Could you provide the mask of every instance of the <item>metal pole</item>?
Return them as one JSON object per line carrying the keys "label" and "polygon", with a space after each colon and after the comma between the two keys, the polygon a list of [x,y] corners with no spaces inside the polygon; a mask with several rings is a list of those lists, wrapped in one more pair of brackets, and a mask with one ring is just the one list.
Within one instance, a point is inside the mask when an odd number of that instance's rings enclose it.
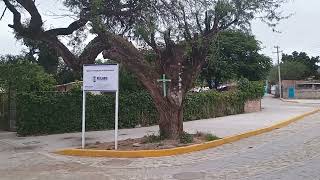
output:
{"label": "metal pole", "polygon": [[116,94],[115,107],[116,105],[115,110],[115,138],[114,136],[115,140],[115,150],[119,149],[118,148],[118,107],[119,95],[119,91],[116,91]]}
{"label": "metal pole", "polygon": [[116,92],[115,105],[115,134],[114,132],[115,138],[114,136],[115,141],[114,139],[115,145],[115,150],[119,149],[118,148],[118,116],[119,112],[118,114],[119,108],[119,86]]}
{"label": "metal pole", "polygon": [[279,82],[279,86],[280,100],[282,97],[282,85],[281,74],[280,59],[279,52],[280,54],[279,50],[279,46],[276,46],[277,50],[277,54],[278,64],[278,68]]}
{"label": "metal pole", "polygon": [[82,112],[82,149],[86,148],[85,147],[85,109],[86,93],[83,89],[83,97]]}

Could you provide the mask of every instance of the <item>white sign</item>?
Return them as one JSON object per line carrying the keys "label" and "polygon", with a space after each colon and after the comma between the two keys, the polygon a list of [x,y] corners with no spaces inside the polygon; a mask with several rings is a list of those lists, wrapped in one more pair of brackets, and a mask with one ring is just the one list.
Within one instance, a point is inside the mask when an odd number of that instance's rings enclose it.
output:
{"label": "white sign", "polygon": [[118,118],[119,96],[119,66],[116,64],[111,64],[107,65],[84,65],[83,68],[83,88],[82,121],[82,146],[83,150],[85,147],[85,133],[86,127],[85,129],[86,122],[85,124],[86,118],[86,91],[96,91],[111,92],[115,92],[116,97],[115,100],[115,131],[114,135],[115,143],[115,150],[117,150],[118,146]]}
{"label": "white sign", "polygon": [[101,91],[114,92],[118,91],[119,83],[119,74],[119,68],[117,64],[112,64],[108,65],[84,65],[83,70],[83,90],[86,91]]}

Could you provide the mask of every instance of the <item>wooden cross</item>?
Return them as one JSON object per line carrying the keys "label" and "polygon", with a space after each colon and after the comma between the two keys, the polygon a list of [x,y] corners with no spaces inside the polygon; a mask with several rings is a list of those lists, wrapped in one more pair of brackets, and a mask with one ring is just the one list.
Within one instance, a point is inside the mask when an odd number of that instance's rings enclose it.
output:
{"label": "wooden cross", "polygon": [[166,79],[166,75],[164,74],[162,75],[162,79],[159,79],[156,81],[164,83],[163,84],[163,94],[165,98],[167,95],[167,87],[166,83],[168,82],[172,82],[171,81],[170,79]]}

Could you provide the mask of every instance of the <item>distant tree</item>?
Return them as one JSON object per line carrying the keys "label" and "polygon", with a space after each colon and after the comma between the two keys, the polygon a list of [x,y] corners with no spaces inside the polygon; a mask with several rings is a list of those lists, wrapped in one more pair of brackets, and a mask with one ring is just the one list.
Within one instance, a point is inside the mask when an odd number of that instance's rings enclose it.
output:
{"label": "distant tree", "polygon": [[46,73],[42,67],[36,64],[24,59],[24,57],[20,56],[6,56],[0,58],[0,87],[6,90],[10,89],[14,89],[21,92],[40,91],[44,91],[53,90],[53,86],[57,83],[51,74]]}
{"label": "distant tree", "polygon": [[216,38],[213,43],[211,48],[211,52],[206,65],[201,75],[202,78],[207,80],[210,88],[215,88],[211,84],[212,80],[216,87],[221,83],[231,79],[238,79],[242,77],[249,79],[251,81],[255,81],[259,80],[266,79],[270,70],[272,67],[272,60],[268,57],[259,53],[260,49],[261,51],[260,43],[254,36],[248,33],[242,31],[236,30],[228,30],[230,31],[221,32]]}
{"label": "distant tree", "polygon": [[307,69],[307,71],[305,75],[307,77],[316,76],[314,77],[319,77],[319,75],[318,71],[319,67],[318,62],[319,64],[320,60],[319,56],[315,57],[310,57],[304,52],[299,52],[295,51],[291,54],[293,55],[283,54],[282,57],[282,61],[283,63],[290,62],[299,62],[305,65]]}
{"label": "distant tree", "polygon": [[[289,61],[281,63],[281,78],[284,80],[302,80],[308,77],[308,75],[309,71],[307,66],[304,63],[296,61]],[[275,83],[279,82],[278,73],[278,66],[274,66],[270,72],[269,79],[272,84],[277,84]]]}

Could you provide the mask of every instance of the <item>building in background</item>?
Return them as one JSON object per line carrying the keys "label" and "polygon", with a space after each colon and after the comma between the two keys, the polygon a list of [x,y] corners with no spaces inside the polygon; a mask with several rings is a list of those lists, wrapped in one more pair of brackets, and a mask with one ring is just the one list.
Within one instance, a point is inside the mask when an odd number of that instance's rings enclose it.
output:
{"label": "building in background", "polygon": [[320,81],[310,80],[307,81],[303,80],[283,80],[282,83],[283,93],[282,91],[283,97],[283,98],[288,99],[320,99]]}

